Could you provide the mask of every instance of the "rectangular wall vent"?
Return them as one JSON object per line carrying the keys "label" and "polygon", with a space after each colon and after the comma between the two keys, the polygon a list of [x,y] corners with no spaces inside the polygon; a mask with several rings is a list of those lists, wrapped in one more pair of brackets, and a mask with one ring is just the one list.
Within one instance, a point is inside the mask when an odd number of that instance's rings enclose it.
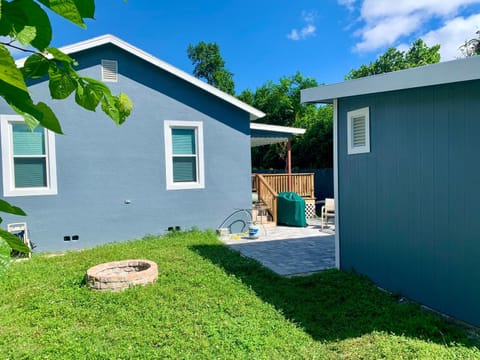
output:
{"label": "rectangular wall vent", "polygon": [[365,146],[366,142],[366,124],[364,115],[359,117],[355,117],[352,119],[353,135],[353,147]]}
{"label": "rectangular wall vent", "polygon": [[363,108],[347,112],[347,120],[348,150],[348,154],[355,154],[370,153],[370,112],[368,107]]}
{"label": "rectangular wall vent", "polygon": [[103,60],[101,61],[102,69],[102,81],[109,82],[117,82],[118,80],[118,62],[115,60]]}

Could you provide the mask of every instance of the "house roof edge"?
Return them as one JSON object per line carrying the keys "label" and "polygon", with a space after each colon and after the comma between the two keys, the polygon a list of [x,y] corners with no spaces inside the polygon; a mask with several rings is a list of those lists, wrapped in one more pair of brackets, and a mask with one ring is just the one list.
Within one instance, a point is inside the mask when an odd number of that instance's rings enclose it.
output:
{"label": "house roof edge", "polygon": [[[122,49],[182,79],[196,86],[241,109],[250,114],[251,121],[264,117],[266,114],[259,110],[220,90],[214,87],[168,63],[148,53],[143,50],[132,45],[111,34],[107,34],[62,47],[59,49],[66,54],[71,54],[106,44],[113,44]],[[26,57],[15,61],[18,67],[23,67]]]}

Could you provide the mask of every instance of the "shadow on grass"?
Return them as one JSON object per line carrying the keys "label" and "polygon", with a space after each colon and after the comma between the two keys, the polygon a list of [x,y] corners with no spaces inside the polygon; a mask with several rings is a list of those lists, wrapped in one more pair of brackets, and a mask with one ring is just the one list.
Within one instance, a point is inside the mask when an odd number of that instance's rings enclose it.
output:
{"label": "shadow on grass", "polygon": [[196,253],[235,276],[252,289],[262,300],[271,304],[287,318],[301,327],[316,340],[323,341],[339,340],[358,337],[376,331],[380,331],[434,342],[442,345],[455,343],[467,346],[475,346],[467,337],[463,329],[450,324],[441,319],[421,310],[417,305],[409,303],[399,303],[395,296],[381,291],[377,288],[365,277],[336,270],[330,270],[304,277],[285,278],[277,275],[254,260],[245,257],[223,245],[199,245],[190,247]]}

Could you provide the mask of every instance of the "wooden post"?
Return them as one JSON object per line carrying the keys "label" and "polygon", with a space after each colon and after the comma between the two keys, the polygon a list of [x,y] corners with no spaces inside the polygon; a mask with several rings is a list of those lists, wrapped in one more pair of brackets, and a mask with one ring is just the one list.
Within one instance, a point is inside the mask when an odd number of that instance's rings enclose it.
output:
{"label": "wooden post", "polygon": [[292,171],[291,164],[291,139],[288,139],[287,144],[287,164],[288,182],[288,191],[291,192],[292,190],[292,186],[291,169]]}

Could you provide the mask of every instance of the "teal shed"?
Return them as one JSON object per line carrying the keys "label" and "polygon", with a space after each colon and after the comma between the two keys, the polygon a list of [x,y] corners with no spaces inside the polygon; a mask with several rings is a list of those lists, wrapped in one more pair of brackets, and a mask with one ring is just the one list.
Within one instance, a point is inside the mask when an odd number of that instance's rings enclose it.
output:
{"label": "teal shed", "polygon": [[334,172],[336,211],[336,265],[343,270],[353,269],[370,277],[378,286],[411,298],[439,311],[475,325],[480,326],[480,220],[480,168],[479,164],[480,144],[480,56],[477,56],[302,90],[302,102],[334,104]]}

